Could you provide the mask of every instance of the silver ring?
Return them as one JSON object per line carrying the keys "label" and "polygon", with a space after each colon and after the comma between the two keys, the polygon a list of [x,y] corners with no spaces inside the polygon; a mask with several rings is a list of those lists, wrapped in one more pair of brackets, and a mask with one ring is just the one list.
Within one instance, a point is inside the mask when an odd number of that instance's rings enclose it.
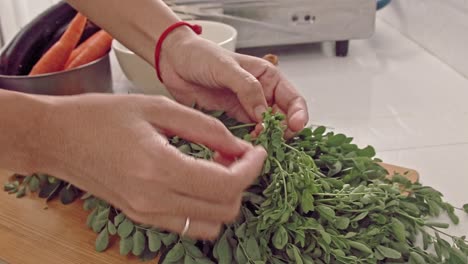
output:
{"label": "silver ring", "polygon": [[188,232],[190,225],[190,218],[186,218],[185,226],[184,227],[181,233],[181,237],[184,237],[187,232]]}

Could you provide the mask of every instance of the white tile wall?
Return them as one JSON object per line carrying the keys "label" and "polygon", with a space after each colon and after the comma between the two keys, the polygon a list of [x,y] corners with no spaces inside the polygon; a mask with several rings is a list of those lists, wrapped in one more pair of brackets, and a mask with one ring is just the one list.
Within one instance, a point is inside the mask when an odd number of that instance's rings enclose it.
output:
{"label": "white tile wall", "polygon": [[468,77],[468,0],[393,0],[392,4],[379,13],[379,17],[389,23],[410,38],[465,76]]}

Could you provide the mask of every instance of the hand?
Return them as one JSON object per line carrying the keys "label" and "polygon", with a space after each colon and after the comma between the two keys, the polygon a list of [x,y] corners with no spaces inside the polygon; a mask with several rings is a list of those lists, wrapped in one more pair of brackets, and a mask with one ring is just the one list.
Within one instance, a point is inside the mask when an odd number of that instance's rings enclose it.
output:
{"label": "hand", "polygon": [[243,122],[255,121],[261,123],[262,115],[268,105],[287,114],[287,124],[291,134],[304,128],[308,120],[308,112],[305,100],[277,69],[274,65],[267,61],[262,59],[230,52],[211,42],[186,32],[188,28],[179,28],[170,34],[163,45],[160,65],[162,78],[168,90],[177,101],[187,105],[197,104],[209,110],[224,110],[230,115]]}
{"label": "hand", "polygon": [[[260,173],[266,156],[265,150],[260,147],[255,147],[233,136],[218,120],[164,98],[132,95],[83,95],[53,99],[42,123],[35,148],[36,162],[31,167],[65,180],[111,203],[135,221],[156,226],[174,232],[182,232],[187,217],[191,217],[191,224],[187,235],[194,238],[209,239],[216,237],[222,224],[233,221],[239,212],[242,192],[250,185]],[[238,161],[228,164],[192,158],[185,155],[169,144],[165,135],[175,134],[185,139],[202,144],[216,151],[218,157],[235,157]]]}

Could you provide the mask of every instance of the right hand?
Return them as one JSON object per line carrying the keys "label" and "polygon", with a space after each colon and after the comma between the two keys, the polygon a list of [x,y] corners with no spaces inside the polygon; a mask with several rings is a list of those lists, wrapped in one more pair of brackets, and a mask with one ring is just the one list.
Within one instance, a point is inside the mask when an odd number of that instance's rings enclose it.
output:
{"label": "right hand", "polygon": [[[93,94],[51,99],[39,132],[38,141],[35,146],[36,159],[31,168],[60,178],[107,201],[124,212],[131,219],[140,223],[149,224],[170,231],[180,233],[184,227],[187,216],[191,218],[191,224],[187,235],[193,238],[211,239],[217,236],[223,223],[232,222],[237,216],[240,208],[242,192],[250,185],[260,173],[266,156],[265,150],[260,147],[255,147],[233,136],[223,124],[215,119],[165,98],[133,95],[97,95]],[[168,143],[166,135],[177,135],[185,139],[205,145],[223,157],[229,157],[237,160],[230,165],[189,157]]]}

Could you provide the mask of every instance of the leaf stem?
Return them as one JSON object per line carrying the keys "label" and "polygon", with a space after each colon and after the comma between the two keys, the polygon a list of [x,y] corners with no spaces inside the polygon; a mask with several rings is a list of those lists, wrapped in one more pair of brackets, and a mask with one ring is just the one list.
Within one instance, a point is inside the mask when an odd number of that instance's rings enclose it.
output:
{"label": "leaf stem", "polygon": [[281,171],[281,175],[283,180],[283,184],[285,196],[285,201],[287,205],[288,203],[288,195],[286,181],[284,174],[285,172],[281,166],[281,165],[277,159],[274,159],[275,163],[277,164]]}
{"label": "leaf stem", "polygon": [[247,123],[249,124],[245,124],[234,126],[228,127],[229,130],[233,130],[242,128],[253,127],[254,127],[258,124],[254,123]]}
{"label": "leaf stem", "polygon": [[[434,231],[444,235],[453,239],[461,239],[461,238],[451,235],[434,227],[430,226],[425,226],[428,227],[434,230]],[[464,241],[468,243],[468,240],[462,240]]]}

